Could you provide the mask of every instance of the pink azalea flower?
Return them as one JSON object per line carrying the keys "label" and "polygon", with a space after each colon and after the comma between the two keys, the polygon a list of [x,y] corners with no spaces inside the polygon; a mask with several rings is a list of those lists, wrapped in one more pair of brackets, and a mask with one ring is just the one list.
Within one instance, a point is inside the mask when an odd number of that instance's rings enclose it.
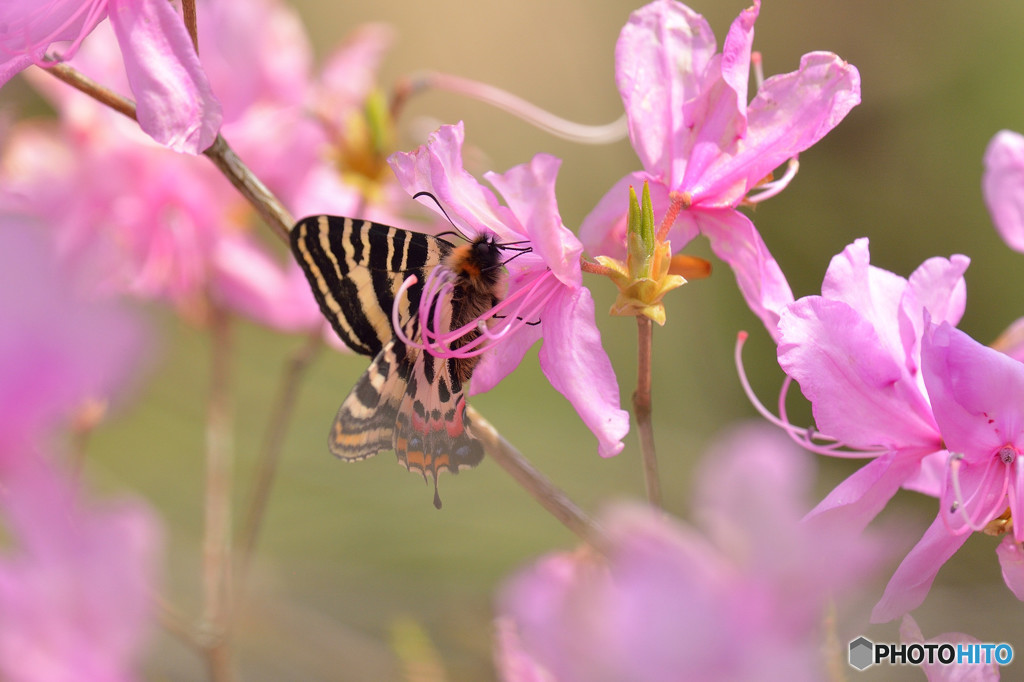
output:
{"label": "pink azalea flower", "polygon": [[85,682],[126,682],[140,678],[134,675],[152,620],[152,594],[161,543],[159,524],[148,509],[139,503],[124,502],[99,506],[85,505],[68,483],[46,466],[39,452],[20,452],[0,470],[0,514],[12,540],[0,554],[0,676],[12,682],[76,681]]}
{"label": "pink azalea flower", "polygon": [[[926,312],[934,320],[957,324],[964,311],[966,294],[963,273],[969,263],[967,257],[933,258],[924,263],[907,279],[870,265],[867,239],[859,239],[833,258],[822,286],[822,295],[804,297],[784,309],[780,318],[778,356],[780,365],[811,403],[818,432],[838,444],[820,447],[802,435],[804,430],[783,425],[811,449],[824,455],[852,457],[872,456],[872,460],[828,495],[811,514],[844,515],[863,527],[880,511],[901,486],[938,496],[945,453],[921,373],[921,340]],[[838,450],[839,444],[853,450]]]}
{"label": "pink azalea flower", "polygon": [[[926,675],[928,682],[997,682],[1000,678],[999,665],[994,662],[988,664],[980,663],[955,663],[947,666],[937,663],[929,664],[925,663],[920,666]],[[941,634],[931,639],[925,640],[919,626],[909,614],[903,617],[900,628],[900,641],[907,644],[981,644],[980,640],[964,633],[954,632]]]}
{"label": "pink azalea flower", "polygon": [[554,190],[560,160],[546,155],[537,155],[532,161],[501,174],[489,173],[484,177],[503,195],[507,205],[501,206],[493,192],[464,170],[462,162],[463,128],[461,124],[439,128],[424,146],[411,153],[397,153],[389,159],[399,182],[409,193],[431,192],[467,239],[479,234],[494,234],[500,242],[525,242],[532,250],[508,261],[509,285],[503,304],[490,313],[505,315],[499,330],[492,327],[491,337],[501,340],[489,345],[473,375],[472,395],[490,390],[519,364],[527,350],[537,341],[543,339],[539,355],[541,367],[551,384],[571,402],[579,415],[598,438],[601,457],[620,453],[629,424],[627,413],[619,408],[619,392],[612,366],[602,346],[594,315],[594,303],[589,291],[583,286],[580,259],[582,245],[560,220]]}
{"label": "pink azalea flower", "polygon": [[1024,252],[1024,135],[1005,130],[998,133],[989,144],[984,157],[985,170],[982,186],[985,200],[997,229],[1007,245],[1018,251]]}
{"label": "pink azalea flower", "polygon": [[171,3],[139,0],[16,0],[6,3],[0,14],[0,22],[5,28],[0,35],[0,87],[18,72],[33,64],[46,67],[47,52],[54,43],[71,43],[58,59],[62,61],[72,58],[82,42],[104,18],[109,17],[120,48],[129,83],[138,108],[137,115],[140,127],[156,141],[176,151],[198,154],[211,145],[221,123],[221,108],[204,73],[180,15]]}
{"label": "pink azalea flower", "polygon": [[631,142],[644,168],[617,182],[582,223],[579,235],[590,253],[622,258],[625,248],[627,186],[640,187],[648,181],[656,215],[664,215],[674,200],[684,207],[668,235],[675,252],[681,250],[700,232],[710,240],[713,251],[732,267],[748,304],[773,334],[779,309],[793,300],[789,286],[750,219],[735,210],[741,203],[756,200],[749,192],[761,186],[766,196],[774,194],[789,182],[788,174],[769,189],[761,185],[773,170],[817,142],[860,101],[859,73],[832,53],[816,52],[803,56],[799,70],[767,79],[749,104],[747,98],[753,28],[761,4],[757,0],[734,21],[719,54],[712,31],[702,16],[675,0],[657,0],[634,12],[620,34],[616,49],[616,80],[625,106]]}
{"label": "pink azalea flower", "polygon": [[644,507],[622,506],[610,509],[601,523],[609,539],[602,556],[591,550],[549,555],[510,579],[499,596],[498,664],[504,680],[673,682],[677,680],[819,680],[825,678],[819,626],[825,609],[841,593],[845,598],[881,558],[875,542],[842,525],[812,526],[800,522],[812,480],[810,458],[792,447],[781,434],[750,426],[724,439],[708,456],[698,478],[696,508],[706,533],[676,522],[660,512]]}
{"label": "pink azalea flower", "polygon": [[105,399],[136,370],[141,353],[142,330],[124,309],[109,300],[96,301],[78,296],[77,277],[58,266],[39,229],[32,221],[0,217],[0,269],[5,275],[0,293],[0,419],[0,522],[6,532],[0,559],[0,678],[14,682],[65,680],[115,682],[131,679],[151,616],[151,594],[160,541],[159,526],[149,511],[137,502],[96,507],[85,504],[44,457],[37,444],[46,441],[48,432],[67,420],[87,399]]}
{"label": "pink azalea flower", "polygon": [[884,622],[921,604],[941,566],[964,544],[971,532],[982,531],[992,535],[1006,535],[998,553],[1008,585],[1018,597],[1024,595],[1020,544],[1024,541],[1024,524],[1014,522],[1024,517],[1024,461],[1020,456],[1024,446],[1024,364],[979,343],[946,322],[932,326],[924,338],[922,351],[923,373],[935,419],[950,454],[939,499],[939,514],[917,545],[908,554],[892,578],[871,618]]}

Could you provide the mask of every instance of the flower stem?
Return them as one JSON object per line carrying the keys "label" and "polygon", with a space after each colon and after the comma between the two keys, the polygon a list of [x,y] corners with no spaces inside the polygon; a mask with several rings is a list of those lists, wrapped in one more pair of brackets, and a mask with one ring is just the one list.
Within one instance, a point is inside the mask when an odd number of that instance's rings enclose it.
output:
{"label": "flower stem", "polygon": [[635,416],[637,420],[642,454],[643,467],[647,497],[652,506],[660,508],[662,504],[661,488],[655,448],[651,406],[653,322],[648,318],[639,314],[636,318],[638,326],[638,374],[637,387],[632,399]]}
{"label": "flower stem", "polygon": [[391,105],[391,115],[396,120],[408,99],[413,95],[431,89],[456,93],[479,100],[511,114],[557,137],[582,144],[608,144],[624,138],[628,132],[625,115],[609,124],[597,125],[580,124],[557,116],[515,95],[491,85],[441,72],[426,71],[401,78],[395,85]]}
{"label": "flower stem", "polygon": [[511,476],[543,507],[560,521],[567,528],[586,542],[600,547],[605,544],[603,530],[560,490],[555,486],[514,447],[499,434],[493,425],[471,406],[467,405],[466,412],[472,424],[471,429],[474,435],[482,441],[489,456]]}
{"label": "flower stem", "polygon": [[221,171],[257,212],[278,238],[287,244],[289,240],[289,232],[295,220],[278,200],[238,157],[219,133],[213,144],[203,152]]}
{"label": "flower stem", "polygon": [[211,316],[211,383],[207,407],[206,456],[206,480],[204,498],[205,516],[203,540],[203,610],[199,628],[206,642],[205,650],[212,680],[216,682],[229,682],[235,679],[230,659],[229,624],[232,591],[231,574],[231,502],[233,455],[230,391],[231,329],[227,312],[214,306]]}
{"label": "flower stem", "polygon": [[244,586],[250,562],[256,546],[268,500],[270,495],[284,441],[284,437],[294,409],[297,393],[309,365],[323,347],[322,330],[318,327],[305,342],[286,362],[259,458],[252,495],[248,506],[241,536],[238,564],[239,585]]}
{"label": "flower stem", "polygon": [[182,5],[183,17],[186,29],[192,41],[195,50],[198,55],[199,50],[198,39],[197,16],[195,0],[182,0]]}
{"label": "flower stem", "polygon": [[47,67],[46,71],[68,84],[118,112],[133,120],[137,120],[135,102],[97,83],[77,70],[62,63],[56,63]]}

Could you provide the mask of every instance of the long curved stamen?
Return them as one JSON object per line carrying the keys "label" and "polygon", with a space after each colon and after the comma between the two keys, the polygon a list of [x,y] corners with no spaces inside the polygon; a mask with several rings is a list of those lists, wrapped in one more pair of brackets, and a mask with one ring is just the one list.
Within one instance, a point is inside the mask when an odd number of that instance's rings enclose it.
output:
{"label": "long curved stamen", "polygon": [[[963,519],[964,527],[957,529],[953,528],[946,514],[941,515],[946,526],[953,535],[960,535],[972,531],[982,531],[992,519],[1000,515],[1005,507],[1005,502],[1009,485],[1010,467],[1004,465],[1002,473],[1002,488],[999,494],[995,496],[989,510],[979,504],[973,516],[969,515],[967,506],[976,506],[972,503],[992,487],[989,482],[990,474],[994,471],[993,467],[998,465],[996,457],[990,458],[982,475],[982,480],[970,497],[965,500],[960,481],[960,470],[964,457],[963,453],[951,453],[947,465],[950,470],[950,480],[953,490],[954,498],[951,511],[956,513]],[[996,468],[994,475],[998,477],[1000,473]]]}
{"label": "long curved stamen", "polygon": [[745,203],[755,204],[775,196],[785,189],[798,172],[799,166],[798,158],[794,157],[788,160],[786,171],[782,177],[776,180],[760,185],[755,188],[756,194],[749,194],[744,198]]}
{"label": "long curved stamen", "polygon": [[[443,302],[449,301],[454,292],[455,274],[443,267],[434,269],[424,282],[417,313],[420,321],[419,340],[413,340],[401,326],[399,316],[401,302],[408,291],[418,280],[415,275],[410,275],[397,290],[391,312],[391,321],[397,338],[409,347],[427,351],[436,357],[447,358],[468,358],[481,355],[510,333],[537,317],[552,296],[556,294],[561,285],[550,270],[546,270],[518,289],[485,313],[456,329],[444,331],[446,307]],[[504,321],[495,328],[489,327],[486,322],[502,316]],[[473,333],[474,338],[455,348],[453,344]]]}
{"label": "long curved stamen", "polygon": [[[768,421],[782,430],[796,443],[809,451],[828,456],[851,457],[862,457],[884,454],[888,449],[842,450],[843,444],[837,439],[813,430],[795,426],[788,419],[785,412],[785,398],[792,381],[789,377],[784,381],[779,400],[781,417],[776,417],[760,402],[749,383],[742,360],[742,349],[748,336],[744,330],[738,333],[734,354],[734,360],[742,387],[753,407]],[[835,442],[827,445],[814,442],[816,438]]]}

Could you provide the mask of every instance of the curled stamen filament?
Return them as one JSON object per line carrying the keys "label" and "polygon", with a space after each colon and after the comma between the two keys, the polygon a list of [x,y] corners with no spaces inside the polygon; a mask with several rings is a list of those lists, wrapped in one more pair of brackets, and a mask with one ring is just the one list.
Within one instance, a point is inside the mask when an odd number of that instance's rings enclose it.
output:
{"label": "curled stamen filament", "polygon": [[[845,445],[834,438],[817,432],[813,429],[798,427],[789,422],[785,409],[785,400],[792,380],[789,376],[784,380],[779,399],[780,416],[776,417],[759,400],[753,390],[746,375],[742,360],[742,350],[748,335],[742,330],[738,335],[734,353],[734,359],[741,384],[746,395],[753,406],[765,419],[782,430],[796,443],[809,451],[828,456],[847,457],[862,457],[880,455],[888,452],[886,448],[858,450],[844,450]],[[815,442],[817,440],[834,441],[827,444]]]}
{"label": "curled stamen filament", "polygon": [[[514,291],[487,312],[454,330],[443,331],[445,306],[440,303],[449,300],[454,291],[455,274],[445,268],[438,267],[428,276],[421,294],[418,313],[421,321],[430,320],[431,324],[420,324],[420,340],[413,340],[400,325],[398,317],[399,304],[403,296],[417,280],[415,274],[406,279],[397,292],[392,310],[392,324],[397,337],[409,347],[425,350],[438,358],[468,358],[480,355],[510,333],[537,317],[549,300],[560,289],[560,283],[550,270],[546,270]],[[472,339],[458,347],[453,347],[454,343],[474,332],[478,332]],[[489,320],[502,319],[496,327],[487,326]]]}
{"label": "curled stamen filament", "polygon": [[997,465],[997,458],[991,458],[987,464],[980,483],[969,499],[965,499],[960,483],[960,470],[964,456],[960,453],[951,453],[947,463],[950,470],[950,479],[954,496],[953,511],[960,515],[965,525],[958,529],[953,528],[946,514],[941,514],[948,531],[956,536],[972,531],[982,531],[992,519],[998,517],[1006,506],[1005,501],[1007,492],[1009,488],[1010,468],[1004,465],[1002,472],[995,471],[994,476],[998,477],[1002,473],[1002,490],[995,497],[991,507],[986,509],[980,502],[972,519],[967,510],[967,506],[974,506],[972,503],[987,490],[991,489],[989,482],[993,472],[993,467]]}
{"label": "curled stamen filament", "polygon": [[745,203],[755,204],[775,196],[788,186],[797,173],[799,168],[798,158],[794,157],[788,160],[786,171],[780,179],[765,183],[756,187],[756,194],[750,193],[745,199]]}

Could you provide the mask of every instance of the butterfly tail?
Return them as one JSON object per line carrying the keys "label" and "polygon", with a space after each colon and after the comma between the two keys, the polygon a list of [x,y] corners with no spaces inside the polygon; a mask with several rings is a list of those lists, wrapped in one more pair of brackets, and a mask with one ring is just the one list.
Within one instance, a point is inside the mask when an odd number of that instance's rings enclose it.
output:
{"label": "butterfly tail", "polygon": [[474,467],[483,460],[483,445],[467,431],[468,420],[465,416],[465,398],[458,381],[453,376],[449,362],[437,360],[421,352],[414,365],[412,374],[396,417],[394,447],[399,462],[409,470],[420,473],[426,479],[429,473],[434,483],[434,506],[440,510],[441,502],[437,487],[438,474],[443,470],[456,474],[462,469]]}

